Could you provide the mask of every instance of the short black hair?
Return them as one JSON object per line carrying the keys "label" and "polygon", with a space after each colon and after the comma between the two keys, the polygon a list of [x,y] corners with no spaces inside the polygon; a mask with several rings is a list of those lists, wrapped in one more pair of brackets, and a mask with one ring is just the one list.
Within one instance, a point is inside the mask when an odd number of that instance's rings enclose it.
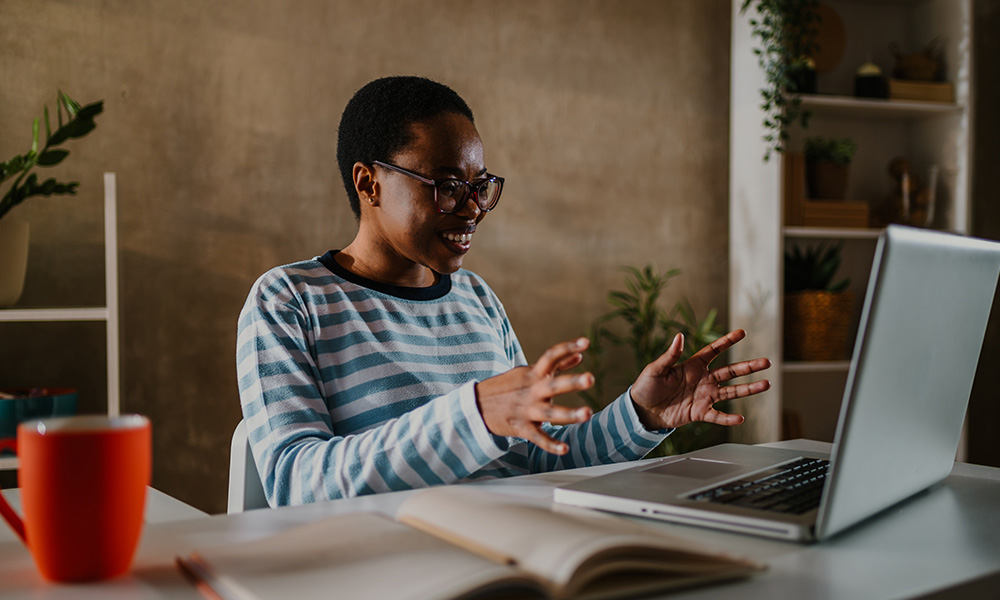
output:
{"label": "short black hair", "polygon": [[426,78],[413,76],[393,76],[374,80],[357,91],[343,110],[338,131],[337,159],[352,211],[360,219],[360,202],[353,180],[353,167],[356,162],[370,163],[377,161],[389,162],[394,154],[408,145],[413,140],[409,125],[446,113],[455,113],[465,116],[474,122],[473,113],[465,101],[449,87]]}

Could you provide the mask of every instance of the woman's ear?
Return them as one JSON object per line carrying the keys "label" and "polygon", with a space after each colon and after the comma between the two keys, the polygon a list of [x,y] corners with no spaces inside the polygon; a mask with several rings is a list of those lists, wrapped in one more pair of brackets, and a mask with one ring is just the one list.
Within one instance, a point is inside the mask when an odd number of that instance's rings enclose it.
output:
{"label": "woman's ear", "polygon": [[374,204],[377,199],[378,183],[376,179],[376,174],[372,166],[361,162],[356,162],[353,167],[353,177],[354,185],[360,201],[364,203]]}

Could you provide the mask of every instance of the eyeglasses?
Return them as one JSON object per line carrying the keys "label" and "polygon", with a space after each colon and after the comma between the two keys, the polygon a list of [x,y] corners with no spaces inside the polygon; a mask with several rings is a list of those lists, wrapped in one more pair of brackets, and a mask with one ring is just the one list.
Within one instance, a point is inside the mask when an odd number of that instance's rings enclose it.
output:
{"label": "eyeglasses", "polygon": [[458,212],[463,208],[470,197],[475,196],[475,200],[478,207],[482,212],[487,212],[495,208],[501,194],[504,178],[488,174],[485,179],[478,179],[472,182],[451,178],[437,180],[428,178],[403,168],[379,161],[374,161],[374,164],[407,176],[434,187],[435,191],[435,202],[439,213],[448,214]]}

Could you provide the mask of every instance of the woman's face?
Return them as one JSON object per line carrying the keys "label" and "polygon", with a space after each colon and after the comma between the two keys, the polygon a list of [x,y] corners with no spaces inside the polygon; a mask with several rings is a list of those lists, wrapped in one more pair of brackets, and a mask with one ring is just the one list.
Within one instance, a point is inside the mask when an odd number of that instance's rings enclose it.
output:
{"label": "woman's face", "polygon": [[[434,187],[403,174],[374,165],[374,187],[376,202],[363,217],[369,216],[384,267],[386,279],[399,285],[430,285],[436,277],[426,269],[442,274],[453,273],[462,266],[464,255],[469,251],[477,225],[485,215],[471,198],[457,213],[440,214],[436,208]],[[470,181],[483,177],[486,173],[481,139],[473,123],[466,117],[452,113],[446,113],[412,125],[413,142],[386,161],[434,180],[453,178]]]}

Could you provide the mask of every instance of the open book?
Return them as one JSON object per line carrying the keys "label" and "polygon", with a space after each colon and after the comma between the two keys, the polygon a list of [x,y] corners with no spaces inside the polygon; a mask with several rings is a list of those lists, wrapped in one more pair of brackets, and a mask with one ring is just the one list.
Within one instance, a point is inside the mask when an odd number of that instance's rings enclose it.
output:
{"label": "open book", "polygon": [[651,526],[617,517],[569,508],[553,510],[550,506],[492,490],[466,486],[448,486],[416,492],[401,505],[396,520],[374,513],[343,514],[247,543],[204,548],[176,560],[206,597],[232,600],[307,598],[435,599],[524,598],[566,599],[615,598],[668,589],[693,586],[751,575],[764,567],[738,558],[698,549]]}

